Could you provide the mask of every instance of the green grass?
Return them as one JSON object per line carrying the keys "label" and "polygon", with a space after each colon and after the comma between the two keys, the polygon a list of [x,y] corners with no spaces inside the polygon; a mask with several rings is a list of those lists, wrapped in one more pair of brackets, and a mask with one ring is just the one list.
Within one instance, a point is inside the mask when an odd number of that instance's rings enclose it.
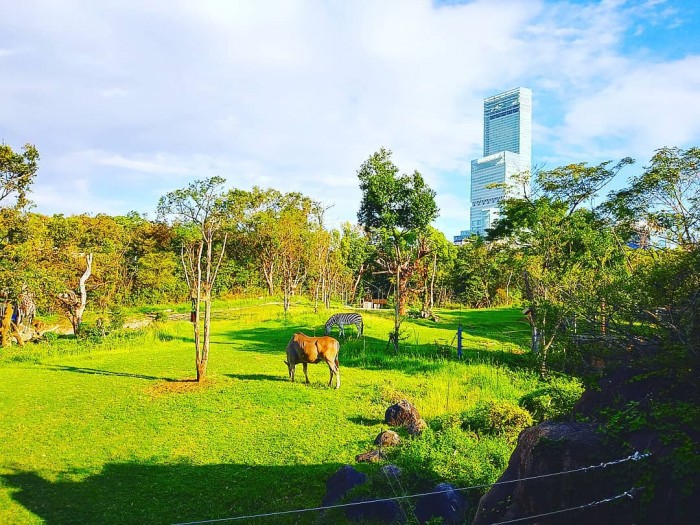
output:
{"label": "green grass", "polygon": [[[392,324],[390,312],[365,312],[365,338],[341,341],[341,389],[326,388],[329,375],[326,365],[309,366],[310,385],[288,382],[283,350],[294,331],[320,335],[329,312],[314,313],[308,305],[294,306],[286,317],[279,306],[248,300],[216,303],[207,383],[201,386],[188,380],[194,377],[194,354],[190,322],[167,322],[141,332],[109,337],[97,345],[62,337],[52,342],[0,350],[0,523],[171,523],[213,519],[318,506],[325,492],[325,480],[345,463],[372,474],[378,467],[355,464],[354,455],[369,450],[376,435],[387,427],[382,423],[386,407],[404,396],[413,402],[426,420],[471,409],[482,400],[514,401],[541,386],[523,352],[529,337],[517,309],[443,311],[440,322],[407,319],[398,356],[385,347]],[[391,460],[420,475],[405,482],[404,491],[420,488],[433,479],[445,479],[462,485],[496,480],[514,444],[499,438],[473,439],[463,434],[452,439],[428,430],[424,438],[408,440],[392,454]],[[335,523],[344,521],[338,511],[255,520],[255,523]],[[466,328],[464,360],[456,361],[453,339],[459,322]],[[469,469],[469,461],[478,461],[478,469]]]}

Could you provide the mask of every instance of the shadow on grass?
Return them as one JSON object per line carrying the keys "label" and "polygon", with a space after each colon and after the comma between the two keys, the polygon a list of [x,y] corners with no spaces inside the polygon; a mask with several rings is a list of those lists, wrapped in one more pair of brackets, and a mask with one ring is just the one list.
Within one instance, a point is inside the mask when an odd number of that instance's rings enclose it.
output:
{"label": "shadow on grass", "polygon": [[[355,367],[373,370],[382,370],[386,369],[399,370],[409,374],[428,373],[439,370],[446,361],[457,361],[456,348],[447,343],[437,345],[435,341],[424,344],[402,344],[399,352],[395,353],[386,341],[365,335],[361,338],[339,339],[341,347],[339,356],[341,367]],[[220,333],[218,339],[238,347],[237,350],[279,355],[283,357],[287,345],[294,333],[301,332],[307,335],[314,335],[314,331],[305,326],[289,324],[281,327],[258,327]],[[529,361],[521,352],[520,347],[505,335],[502,341],[485,336],[480,340],[469,339],[470,334],[466,331],[462,361],[494,364],[516,369],[528,366]],[[455,311],[446,316],[450,319],[450,323],[436,326],[443,329],[454,327],[455,331],[460,323],[485,321],[474,317],[483,317],[490,312]],[[517,313],[511,310],[493,311],[497,318],[502,318],[503,332],[507,333],[514,323],[518,322]],[[322,335],[323,329],[316,329],[316,336]],[[433,321],[417,320],[425,323],[435,325]],[[481,333],[485,333],[491,328],[484,326]],[[219,341],[215,344],[227,344]]]}
{"label": "shadow on grass", "polygon": [[45,365],[44,368],[55,371],[62,371],[69,372],[92,375],[97,375],[123,377],[134,378],[148,380],[156,380],[170,382],[190,382],[195,380],[189,379],[175,379],[171,378],[130,373],[89,368],[60,365]]}
{"label": "shadow on grass", "polygon": [[242,380],[268,381],[289,381],[288,377],[283,377],[279,375],[255,374],[223,374],[230,378]]}
{"label": "shadow on grass", "polygon": [[356,424],[363,426],[374,426],[384,424],[384,420],[375,418],[368,418],[360,416],[353,416],[348,418],[348,420]]}
{"label": "shadow on grass", "polygon": [[[88,523],[117,524],[183,523],[195,521],[214,520],[315,507],[320,505],[325,492],[325,481],[342,466],[338,462],[319,465],[267,466],[236,464],[196,465],[184,464],[157,465],[134,463],[106,464],[100,473],[75,481],[76,473],[67,472],[54,483],[31,471],[15,471],[0,477],[16,502],[48,524]],[[335,523],[346,522],[338,509],[322,514],[318,511],[236,521],[242,523],[270,524],[277,523]]]}

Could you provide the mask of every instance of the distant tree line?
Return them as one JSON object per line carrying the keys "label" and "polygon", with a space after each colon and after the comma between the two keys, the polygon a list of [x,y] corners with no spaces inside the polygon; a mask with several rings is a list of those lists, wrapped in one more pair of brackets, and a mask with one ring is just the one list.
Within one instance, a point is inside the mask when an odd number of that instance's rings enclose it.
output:
{"label": "distant tree line", "polygon": [[600,197],[605,186],[634,160],[627,158],[594,166],[580,163],[532,174],[532,194],[503,200],[500,220],[485,238],[473,237],[457,248],[430,224],[438,215],[433,193],[418,172],[403,176],[391,160],[391,151],[382,149],[370,156],[356,172],[363,197],[356,224],[346,223],[336,230],[325,225],[325,205],[297,192],[284,193],[272,188],[228,189],[223,178],[205,179],[161,198],[157,218],[150,219],[133,212],[123,216],[94,215],[48,216],[31,211],[29,196],[38,168],[39,152],[28,143],[19,154],[4,144],[0,150],[0,293],[8,301],[31,292],[40,313],[64,311],[58,294],[77,289],[91,255],[91,272],[86,284],[88,303],[94,308],[192,301],[194,310],[202,303],[205,316],[213,297],[250,293],[280,298],[286,311],[297,296],[310,296],[317,308],[328,308],[333,301],[358,306],[365,299],[386,298],[397,314],[394,341],[397,349],[401,319],[410,314],[428,316],[433,308],[446,306],[481,307],[519,305],[532,331],[531,348],[545,372],[550,357],[566,355],[571,347],[602,340],[629,347],[630,338],[662,334],[695,360],[700,346],[699,280],[700,182],[700,149],[663,148],[657,151],[646,168],[621,189]]}

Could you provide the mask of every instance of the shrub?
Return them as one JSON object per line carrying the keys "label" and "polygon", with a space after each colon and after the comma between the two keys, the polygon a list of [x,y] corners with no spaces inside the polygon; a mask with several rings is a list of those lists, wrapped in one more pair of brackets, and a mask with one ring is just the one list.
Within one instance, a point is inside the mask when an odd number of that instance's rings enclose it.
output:
{"label": "shrub", "polygon": [[457,427],[435,432],[429,428],[424,431],[420,437],[400,445],[391,451],[391,460],[415,478],[431,478],[436,481],[446,481],[461,486],[493,483],[501,475],[507,464],[512,451],[510,445],[504,440],[491,435],[480,439],[473,434],[465,432]]}
{"label": "shrub", "polygon": [[111,307],[108,314],[108,321],[109,319],[108,327],[109,331],[121,330],[123,327],[126,319],[126,315],[124,310],[120,306],[116,305]]}
{"label": "shrub", "polygon": [[521,430],[533,424],[533,419],[528,411],[508,401],[488,401],[490,402],[480,403],[471,411],[466,413],[461,427],[466,430],[471,430],[481,434],[494,435],[503,435],[509,437],[517,437]]}
{"label": "shrub", "polygon": [[581,384],[577,382],[558,379],[553,379],[548,386],[534,391],[521,397],[519,405],[528,411],[538,423],[548,420],[553,420],[564,419],[570,415],[576,402],[578,401],[583,391]]}

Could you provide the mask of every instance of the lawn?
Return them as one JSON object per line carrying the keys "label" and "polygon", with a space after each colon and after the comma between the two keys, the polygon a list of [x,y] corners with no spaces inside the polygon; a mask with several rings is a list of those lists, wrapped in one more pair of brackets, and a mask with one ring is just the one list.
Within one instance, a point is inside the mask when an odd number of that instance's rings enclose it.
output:
{"label": "lawn", "polygon": [[[352,327],[345,330],[351,337],[341,341],[341,389],[329,389],[326,365],[309,365],[310,385],[288,382],[283,349],[295,330],[319,336],[329,311],[315,312],[307,305],[295,305],[286,316],[279,305],[248,301],[216,304],[207,383],[194,384],[194,353],[190,322],[167,321],[141,331],[109,336],[99,343],[78,342],[70,338],[0,350],[0,523],[176,523],[207,520],[320,506],[327,478],[345,463],[375,475],[377,465],[355,464],[355,455],[370,450],[377,434],[388,427],[382,422],[386,407],[404,397],[414,403],[428,423],[446,414],[468,410],[481,401],[492,399],[516,402],[542,384],[527,366],[527,329],[517,309],[440,311],[441,322],[406,320],[400,353],[396,356],[385,344],[393,323],[389,312],[364,312],[365,337],[355,340]],[[478,467],[465,468],[466,451],[454,449],[454,457],[465,456],[462,464],[425,449],[435,442],[406,439],[395,455],[396,463],[424,469],[418,478],[406,481],[403,493],[443,478],[459,484],[495,481],[505,465],[513,443],[484,440],[464,445]],[[343,523],[339,510],[244,520],[248,523]],[[465,330],[463,360],[456,360],[454,335],[460,322]]]}

